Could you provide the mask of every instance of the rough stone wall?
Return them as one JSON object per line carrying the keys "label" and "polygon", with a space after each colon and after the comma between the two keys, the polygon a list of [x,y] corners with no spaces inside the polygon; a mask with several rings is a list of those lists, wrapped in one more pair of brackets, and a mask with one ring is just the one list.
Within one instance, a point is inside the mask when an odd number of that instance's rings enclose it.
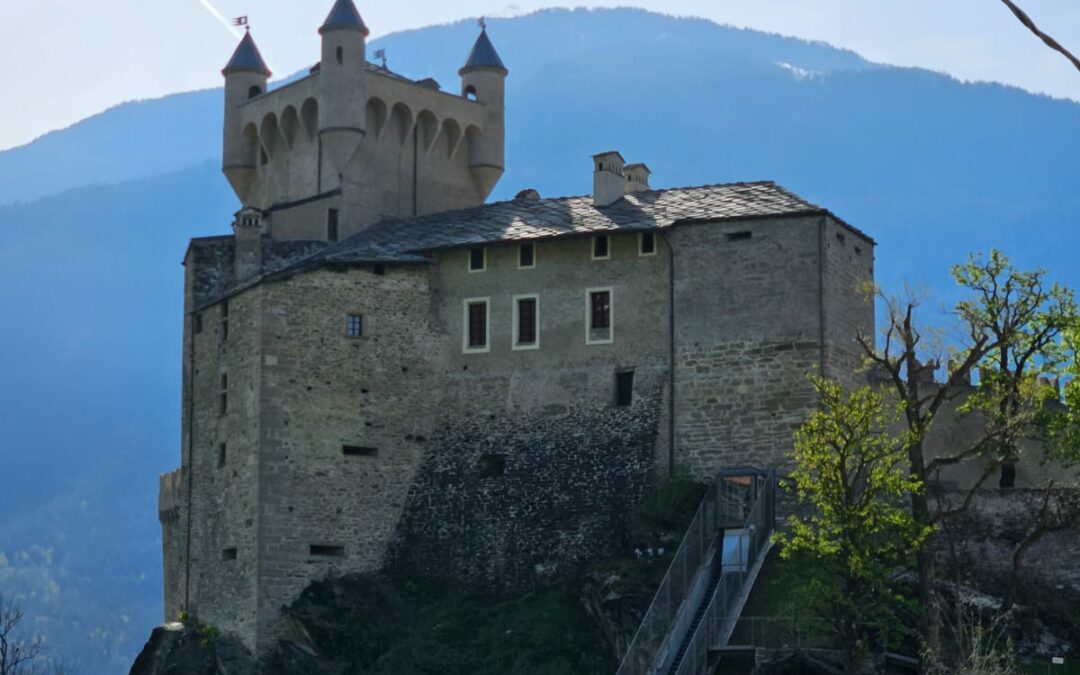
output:
{"label": "rough stone wall", "polygon": [[[426,267],[390,267],[381,276],[368,269],[310,272],[263,286],[260,401],[258,643],[270,639],[270,627],[282,607],[292,601],[309,582],[327,574],[379,569],[430,432],[433,406],[432,383],[439,381],[435,364],[443,358],[443,342],[431,331],[429,276]],[[357,338],[346,336],[346,315],[361,314],[364,334]],[[345,455],[345,445],[373,449],[370,455]]]}
{"label": "rough stone wall", "polygon": [[187,520],[187,486],[182,468],[160,476],[159,487],[158,515],[162,530],[164,606],[164,621],[175,621],[183,607],[184,560]]}
{"label": "rough stone wall", "polygon": [[640,397],[632,406],[619,408],[595,404],[517,414],[459,415],[442,420],[411,490],[390,563],[391,569],[458,581],[490,589],[510,590],[576,573],[584,562],[613,553],[621,547],[628,517],[641,494],[650,469],[659,415],[659,397],[654,394]]}
{"label": "rough stone wall", "polygon": [[[227,308],[221,303],[202,312],[202,331],[194,334],[193,411],[191,434],[193,452],[188,465],[191,484],[190,524],[191,544],[189,604],[187,610],[205,622],[229,627],[248,639],[252,633],[255,601],[256,537],[255,506],[259,500],[256,480],[258,427],[260,288],[254,288],[230,299]],[[188,431],[185,427],[183,437],[186,446]],[[222,393],[227,398],[222,410]]]}
{"label": "rough stone wall", "polygon": [[675,391],[677,464],[702,480],[725,466],[749,465],[763,467],[780,465],[792,443],[792,434],[817,402],[805,374],[818,371],[822,359],[819,257],[819,216],[680,226],[670,236],[675,252],[676,299],[676,358]]}
{"label": "rough stone wall", "polygon": [[861,333],[873,339],[875,334],[873,286],[874,247],[870,241],[842,225],[830,217],[824,217],[822,242],[825,253],[824,280],[824,310],[826,350],[825,371],[828,376],[851,386],[865,380],[861,374],[863,357],[855,336]]}

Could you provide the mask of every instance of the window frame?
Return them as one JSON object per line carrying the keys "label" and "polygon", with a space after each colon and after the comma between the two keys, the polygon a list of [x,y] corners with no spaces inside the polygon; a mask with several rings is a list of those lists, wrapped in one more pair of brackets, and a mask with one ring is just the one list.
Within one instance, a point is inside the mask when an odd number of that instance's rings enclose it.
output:
{"label": "window frame", "polygon": [[[476,246],[467,248],[466,262],[468,273],[477,273],[487,271],[487,246]],[[473,252],[478,249],[481,251],[482,261],[482,266],[479,268],[473,268],[472,264]]]}
{"label": "window frame", "polygon": [[[601,233],[595,234],[590,238],[590,252],[591,260],[598,261],[605,261],[611,259],[612,239],[608,233]],[[596,251],[597,241],[602,238],[606,240],[606,253],[602,256],[597,256]]]}
{"label": "window frame", "polygon": [[[491,307],[490,296],[463,298],[462,349],[463,353],[468,354],[489,353],[491,348]],[[474,347],[470,346],[470,335],[469,310],[470,306],[481,304],[485,306],[485,344],[481,347]]]}
{"label": "window frame", "polygon": [[[535,269],[537,265],[537,248],[538,248],[534,242],[527,242],[518,245],[518,269]],[[521,259],[522,257],[522,249],[527,246],[532,248],[532,263],[529,265],[522,265]]]}
{"label": "window frame", "polygon": [[[585,341],[586,345],[596,345],[609,344],[613,343],[614,339],[615,311],[614,313],[614,295],[612,286],[594,287],[585,289]],[[596,339],[592,338],[592,317],[593,313],[592,298],[593,293],[598,293],[600,292],[607,292],[608,296],[608,334],[607,338]]]}
{"label": "window frame", "polygon": [[[345,325],[344,336],[349,339],[358,339],[364,337],[364,315],[360,312],[347,312],[345,316]],[[357,318],[357,331],[354,335],[351,331],[353,318]]]}
{"label": "window frame", "polygon": [[[651,257],[657,255],[656,231],[647,231],[639,232],[638,237],[638,253],[639,257]],[[644,252],[644,241],[646,235],[652,235],[652,251],[648,252]]]}
{"label": "window frame", "polygon": [[[512,328],[512,341],[511,346],[513,351],[534,350],[540,349],[540,305],[538,292],[528,294],[520,294],[512,296],[512,315],[513,319]],[[534,330],[535,341],[528,343],[520,343],[519,339],[520,325],[520,320],[519,301],[533,299],[535,303]]]}

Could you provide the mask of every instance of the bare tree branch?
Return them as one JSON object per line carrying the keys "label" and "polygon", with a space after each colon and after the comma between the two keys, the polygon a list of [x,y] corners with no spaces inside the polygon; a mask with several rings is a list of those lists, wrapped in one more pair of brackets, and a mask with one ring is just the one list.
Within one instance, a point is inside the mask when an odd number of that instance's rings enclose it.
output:
{"label": "bare tree branch", "polygon": [[1049,47],[1065,56],[1079,71],[1080,69],[1080,59],[1074,55],[1053,38],[1038,28],[1030,17],[1011,0],[1001,0],[1012,12],[1022,24],[1026,27]]}

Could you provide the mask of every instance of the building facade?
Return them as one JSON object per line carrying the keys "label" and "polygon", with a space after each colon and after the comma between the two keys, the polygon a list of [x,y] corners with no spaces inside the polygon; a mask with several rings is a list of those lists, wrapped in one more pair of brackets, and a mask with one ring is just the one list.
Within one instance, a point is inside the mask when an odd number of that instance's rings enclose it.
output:
{"label": "building facade", "polygon": [[609,151],[591,158],[592,196],[547,198],[525,189],[514,200],[484,204],[503,171],[505,66],[483,30],[461,71],[460,94],[445,93],[431,80],[413,81],[365,61],[366,28],[350,0],[338,0],[324,24],[322,60],[307,77],[267,93],[267,68],[248,34],[225,69],[224,172],[243,204],[229,236],[194,239],[185,256],[185,312],[181,467],[161,479],[159,510],[163,531],[166,618],[185,610],[237,634],[256,650],[274,638],[280,612],[310,581],[331,574],[396,567],[509,590],[573,572],[581,563],[619,548],[625,520],[652,474],[684,473],[704,479],[726,466],[780,464],[814,399],[807,372],[851,379],[859,359],[854,334],[873,330],[873,304],[863,288],[873,280],[873,240],[837,217],[770,182],[652,190],[648,168]]}

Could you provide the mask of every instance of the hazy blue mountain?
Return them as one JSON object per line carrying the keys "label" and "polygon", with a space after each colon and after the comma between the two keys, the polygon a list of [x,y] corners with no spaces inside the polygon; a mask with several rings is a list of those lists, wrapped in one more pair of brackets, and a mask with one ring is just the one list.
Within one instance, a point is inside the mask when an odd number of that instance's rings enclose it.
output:
{"label": "hazy blue mountain", "polygon": [[[1080,243],[1080,191],[1075,190],[1075,157],[1080,156],[1080,106],[992,84],[964,84],[936,73],[871,64],[849,51],[789,38],[629,10],[547,12],[489,23],[491,35],[508,67],[508,169],[493,198],[507,198],[526,186],[548,195],[589,193],[592,152],[614,148],[652,168],[657,187],[771,178],[835,212],[877,239],[877,279],[893,289],[906,279],[949,297],[947,265],[993,245],[1006,249],[1026,266],[1041,264],[1074,288],[1080,285],[1080,269],[1073,262]],[[0,155],[0,511],[0,592],[22,594],[47,634],[90,675],[123,672],[160,614],[160,560],[155,503],[157,474],[174,468],[179,458],[181,259],[189,237],[226,231],[236,202],[218,170],[221,94],[213,90],[124,105]],[[450,91],[477,29],[470,21],[387,36],[368,48],[387,47],[390,68],[414,78],[433,76]]]}

